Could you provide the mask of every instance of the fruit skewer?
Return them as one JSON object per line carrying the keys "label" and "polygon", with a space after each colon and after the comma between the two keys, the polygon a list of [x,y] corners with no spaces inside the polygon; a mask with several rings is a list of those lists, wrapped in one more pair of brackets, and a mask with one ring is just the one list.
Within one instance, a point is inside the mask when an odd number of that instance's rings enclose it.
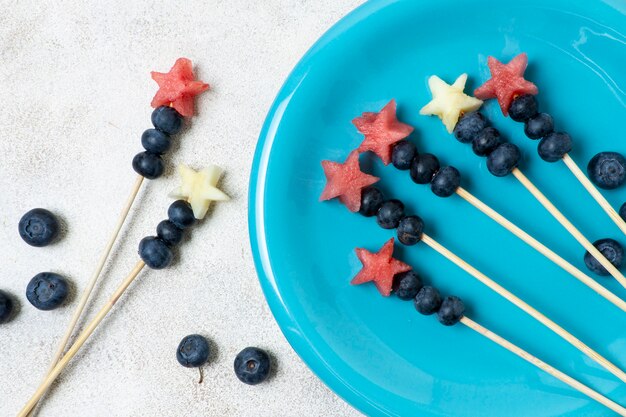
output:
{"label": "fruit skewer", "polygon": [[440,167],[440,163],[436,156],[429,154],[419,154],[414,144],[406,139],[413,130],[412,126],[398,121],[396,113],[396,102],[392,99],[379,113],[367,112],[353,120],[353,123],[365,137],[358,149],[359,152],[370,151],[380,158],[385,165],[392,163],[398,170],[410,170],[411,179],[418,184],[430,184],[434,194],[444,198],[456,194],[553,262],[565,270],[587,286],[622,310],[626,312],[626,302],[610,291],[579,269],[564,259],[482,201],[460,186],[460,172],[452,166]]}
{"label": "fruit skewer", "polygon": [[430,76],[429,85],[433,99],[419,111],[421,115],[436,115],[441,119],[449,133],[454,132],[458,140],[464,143],[472,142],[472,149],[477,156],[487,156],[487,169],[494,175],[500,177],[512,174],[533,196],[577,241],[588,252],[626,289],[626,278],[562,213],[522,172],[518,167],[521,154],[518,146],[503,141],[498,130],[488,125],[484,116],[477,111],[483,102],[467,95],[463,92],[467,75],[463,74],[451,85],[447,84],[437,76]]}
{"label": "fruit skewer", "polygon": [[436,314],[440,323],[446,326],[452,326],[459,322],[476,332],[549,374],[564,383],[604,405],[622,416],[626,415],[626,409],[608,398],[536,357],[504,338],[498,335],[466,316],[464,303],[459,297],[449,296],[442,298],[436,287],[423,285],[421,278],[409,265],[393,257],[394,240],[392,237],[376,254],[362,248],[356,248],[356,253],[363,266],[357,275],[352,279],[352,284],[356,285],[373,281],[383,296],[390,294],[392,289],[394,294],[400,299],[406,301],[413,300],[416,310],[422,314],[427,315]]}
{"label": "fruit skewer", "polygon": [[497,98],[503,114],[518,122],[524,123],[524,130],[527,137],[534,140],[539,140],[538,149],[540,157],[547,162],[554,162],[562,160],[571,172],[623,233],[626,234],[626,223],[617,212],[583,172],[569,154],[572,148],[572,142],[569,134],[562,132],[555,132],[552,118],[548,113],[538,113],[538,104],[535,97],[539,89],[531,82],[524,79],[524,74],[528,60],[526,53],[522,53],[513,58],[508,64],[503,64],[493,57],[488,57],[488,64],[492,78],[474,91],[475,96],[482,99]]}
{"label": "fruit skewer", "polygon": [[144,132],[141,140],[145,150],[135,156],[132,162],[133,168],[138,174],[112,233],[85,288],[82,293],[68,325],[60,341],[46,374],[48,375],[63,355],[97,283],[107,260],[140,190],[144,182],[144,178],[152,180],[161,176],[164,170],[164,163],[161,157],[170,147],[171,143],[170,136],[178,133],[183,125],[183,118],[193,116],[194,109],[193,102],[194,96],[208,89],[209,85],[199,81],[195,81],[191,61],[185,58],[179,58],[168,74],[153,72],[152,77],[159,85],[159,90],[152,101],[152,106],[156,108],[150,116],[155,129],[149,129]]}
{"label": "fruit skewer", "polygon": [[[406,245],[414,245],[421,241],[465,271],[473,277],[547,327],[591,359],[598,363],[622,381],[626,383],[626,373],[556,323],[439,243],[431,237],[424,233],[424,222],[420,217],[413,215],[405,215],[403,202],[395,199],[385,200],[381,191],[372,185],[377,182],[378,178],[362,172],[360,168],[358,151],[352,151],[344,163],[339,163],[331,161],[323,161],[322,165],[327,181],[326,185],[320,197],[322,201],[338,198],[351,212],[359,212],[367,216],[376,215],[377,223],[384,229],[397,229],[397,235],[400,242]],[[388,295],[390,291],[389,287],[383,295]]]}
{"label": "fruit skewer", "polygon": [[168,210],[168,219],[160,223],[157,228],[157,236],[143,238],[139,245],[140,260],[93,319],[78,336],[75,342],[47,376],[30,399],[19,413],[17,417],[23,417],[28,415],[51,385],[112,309],[146,265],[152,269],[164,269],[173,261],[173,248],[182,241],[184,231],[206,216],[211,201],[225,201],[230,198],[216,187],[222,172],[220,168],[213,166],[198,172],[182,165],[179,169],[181,177],[181,186],[169,195],[175,198],[180,198],[171,204]]}

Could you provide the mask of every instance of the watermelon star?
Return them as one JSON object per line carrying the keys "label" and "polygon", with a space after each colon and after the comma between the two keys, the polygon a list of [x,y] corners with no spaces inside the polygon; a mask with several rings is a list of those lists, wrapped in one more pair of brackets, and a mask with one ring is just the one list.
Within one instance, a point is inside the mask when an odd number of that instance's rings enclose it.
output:
{"label": "watermelon star", "polygon": [[476,98],[467,95],[463,92],[467,79],[467,74],[461,74],[452,85],[445,83],[442,79],[435,75],[431,76],[428,81],[430,91],[433,99],[419,111],[421,115],[437,115],[441,120],[450,134],[456,125],[460,116],[464,113],[477,110],[481,106],[483,102]]}
{"label": "watermelon star", "polygon": [[358,148],[359,152],[373,151],[382,161],[387,166],[391,161],[392,145],[408,136],[414,129],[412,126],[399,122],[396,115],[396,102],[392,99],[379,113],[367,112],[363,113],[362,116],[353,119],[352,123],[356,126],[357,130],[365,136],[365,138]]}
{"label": "watermelon star", "polygon": [[506,117],[511,104],[514,98],[519,95],[528,94],[534,95],[538,94],[538,88],[532,82],[525,80],[523,76],[528,63],[528,59],[526,53],[521,53],[512,59],[508,64],[504,64],[493,57],[488,57],[488,65],[491,74],[491,78],[481,86],[474,91],[474,95],[479,98],[484,100],[496,97],[503,113]]}
{"label": "watermelon star", "polygon": [[194,113],[194,97],[210,87],[201,81],[196,81],[193,73],[191,60],[184,58],[179,58],[168,73],[151,72],[152,79],[157,82],[159,88],[151,103],[152,108],[170,105],[180,113],[183,117],[191,117]]}
{"label": "watermelon star", "polygon": [[360,170],[359,161],[359,153],[353,150],[343,164],[331,161],[322,161],[322,165],[327,182],[323,191],[320,197],[320,201],[323,201],[338,197],[341,202],[352,212],[356,212],[360,209],[361,203],[361,190],[364,188],[377,182],[379,178],[364,173]]}
{"label": "watermelon star", "polygon": [[391,294],[394,277],[397,274],[411,270],[411,266],[392,257],[394,246],[394,238],[390,238],[377,253],[372,253],[365,249],[359,248],[355,249],[358,258],[363,265],[361,271],[352,279],[351,284],[356,285],[368,282],[373,281],[380,293],[384,296],[388,296]]}

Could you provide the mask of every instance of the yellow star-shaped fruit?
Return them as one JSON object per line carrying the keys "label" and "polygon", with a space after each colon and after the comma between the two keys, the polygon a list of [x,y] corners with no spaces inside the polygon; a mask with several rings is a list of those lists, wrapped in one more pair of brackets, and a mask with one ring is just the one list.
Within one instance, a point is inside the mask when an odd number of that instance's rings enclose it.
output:
{"label": "yellow star-shaped fruit", "polygon": [[212,165],[199,171],[194,170],[182,164],[177,168],[181,179],[181,185],[169,194],[170,197],[178,199],[184,199],[189,202],[193,210],[195,219],[203,219],[207,212],[211,201],[224,201],[229,200],[228,196],[216,187],[217,183],[224,171],[219,167]]}
{"label": "yellow star-shaped fruit", "polygon": [[429,103],[420,110],[420,114],[425,115],[437,115],[441,120],[450,134],[456,125],[462,113],[474,111],[481,107],[482,101],[474,97],[469,96],[463,92],[467,79],[467,74],[461,74],[452,85],[449,85],[437,76],[434,75],[429,78],[428,83],[431,91],[432,99]]}

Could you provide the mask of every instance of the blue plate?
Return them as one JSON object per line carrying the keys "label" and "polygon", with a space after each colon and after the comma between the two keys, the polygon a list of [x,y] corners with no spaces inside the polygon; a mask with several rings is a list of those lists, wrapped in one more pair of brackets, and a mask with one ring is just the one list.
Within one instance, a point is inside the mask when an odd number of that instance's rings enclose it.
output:
{"label": "blue plate", "polygon": [[[382,1],[370,2],[351,13],[325,34],[297,65],[276,98],[260,136],[252,170],[249,221],[252,246],[260,281],[274,315],[293,348],[323,381],[347,401],[368,415],[437,416],[606,416],[610,411],[462,325],[443,327],[434,317],[417,314],[411,303],[380,296],[373,285],[350,286],[349,281],[361,269],[353,248],[379,249],[394,233],[377,227],[375,220],[351,213],[337,201],[317,202],[325,182],[320,160],[342,161],[363,140],[350,121],[364,111],[377,111],[392,98],[397,99],[399,119],[417,128],[411,138],[421,151],[437,154],[442,163],[457,166],[463,175],[462,185],[584,271],[583,250],[513,177],[495,178],[487,172],[484,159],[473,156],[470,147],[456,141],[436,118],[419,116],[418,110],[430,100],[426,79],[434,73],[451,83],[463,71],[470,75],[469,92],[488,78],[486,57],[491,54],[506,62],[523,50],[530,56],[527,78],[538,84],[540,108],[554,116],[557,129],[569,131],[575,142],[572,157],[583,167],[596,152],[610,150],[626,153],[623,129],[626,106],[626,37],[625,1],[528,0],[509,7],[502,1]],[[409,212],[421,215],[430,235],[543,312],[625,370],[626,366],[626,315],[456,196],[438,199],[426,186],[413,185],[407,173],[384,166],[370,154],[361,156],[362,168],[382,178],[380,185],[387,196],[403,199]],[[626,404],[626,386],[541,325],[423,244],[411,247],[397,247],[395,257],[411,264],[444,294],[456,294],[466,301],[468,316],[618,402]],[[591,240],[612,236],[624,244],[626,239],[561,163],[544,163],[536,154],[537,142],[526,139],[521,125],[503,117],[492,100],[483,107],[495,126],[525,153],[521,168]],[[604,193],[616,208],[626,199],[624,188]],[[611,277],[596,279],[625,298],[626,292]]]}

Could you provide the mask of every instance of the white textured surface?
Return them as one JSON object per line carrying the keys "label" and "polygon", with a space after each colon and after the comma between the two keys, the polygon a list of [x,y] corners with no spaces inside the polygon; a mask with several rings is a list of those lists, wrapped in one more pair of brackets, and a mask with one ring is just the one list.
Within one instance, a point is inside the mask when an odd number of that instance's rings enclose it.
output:
{"label": "white textured surface", "polygon": [[[247,190],[250,165],[261,124],[278,89],[297,60],[329,26],[358,4],[360,0],[265,0],[261,1],[229,0],[132,2],[121,0],[102,2],[16,1],[0,0],[0,91],[3,103],[0,132],[0,288],[12,292],[21,302],[21,312],[11,323],[0,327],[0,416],[13,416],[36,388],[76,302],[53,312],[40,312],[27,303],[23,292],[31,276],[47,269],[67,275],[80,291],[87,280],[135,178],[129,162],[140,149],[140,134],[150,126],[150,101],[157,85],[149,78],[149,70],[167,71],[177,57],[186,55],[197,65],[197,74],[213,88],[198,101],[198,115],[168,155],[166,176],[146,184],[124,230],[91,307],[100,306],[137,260],[136,246],[142,236],[152,234],[157,223],[166,216],[167,192],[176,185],[175,165],[182,161],[198,168],[212,162],[222,165],[227,173],[221,186],[234,200],[220,205],[183,245],[175,265],[167,270],[144,272],[54,387],[39,415],[46,416],[350,416],[358,413],[329,391],[302,363],[282,336],[261,294],[251,258],[247,229]],[[41,249],[29,247],[18,238],[17,223],[22,214],[33,207],[47,207],[63,217],[69,232],[57,245]],[[249,344],[269,349],[276,359],[278,372],[270,382],[253,388],[239,383],[231,370],[235,353]],[[198,386],[196,372],[179,367],[175,359],[176,346],[183,336],[197,331],[211,338],[218,353],[206,368],[206,382]]]}

